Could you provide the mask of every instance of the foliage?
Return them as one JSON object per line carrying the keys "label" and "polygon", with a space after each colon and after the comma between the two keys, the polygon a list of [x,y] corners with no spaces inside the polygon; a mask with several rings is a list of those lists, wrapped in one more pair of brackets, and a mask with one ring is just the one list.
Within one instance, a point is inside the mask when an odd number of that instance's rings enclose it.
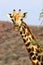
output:
{"label": "foliage", "polygon": [[42,18],[43,16],[43,9],[42,9],[40,14],[40,18]]}
{"label": "foliage", "polygon": [[43,10],[42,8],[39,19],[40,20],[42,21],[41,24],[43,23]]}
{"label": "foliage", "polygon": [[37,44],[32,38],[31,42],[34,46],[35,45]]}

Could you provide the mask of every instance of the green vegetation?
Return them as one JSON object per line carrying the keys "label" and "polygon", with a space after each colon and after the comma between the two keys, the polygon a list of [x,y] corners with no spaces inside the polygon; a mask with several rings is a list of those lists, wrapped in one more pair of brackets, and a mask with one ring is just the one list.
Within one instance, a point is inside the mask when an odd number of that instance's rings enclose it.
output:
{"label": "green vegetation", "polygon": [[[43,40],[38,40],[38,43],[40,46],[42,50],[43,48]],[[30,42],[34,45],[38,44],[37,43],[33,40]]]}
{"label": "green vegetation", "polygon": [[30,42],[34,45],[38,44],[33,40]]}
{"label": "green vegetation", "polygon": [[43,40],[39,40],[38,42],[40,45],[43,50]]}

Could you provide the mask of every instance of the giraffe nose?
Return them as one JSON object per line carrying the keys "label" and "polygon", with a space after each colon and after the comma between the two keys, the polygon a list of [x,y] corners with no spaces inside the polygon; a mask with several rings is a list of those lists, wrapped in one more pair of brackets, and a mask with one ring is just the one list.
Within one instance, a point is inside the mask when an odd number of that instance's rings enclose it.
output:
{"label": "giraffe nose", "polygon": [[15,25],[15,28],[18,28],[18,25]]}
{"label": "giraffe nose", "polygon": [[20,29],[17,27],[14,28],[16,32],[17,31]]}
{"label": "giraffe nose", "polygon": [[19,25],[15,24],[14,27],[15,31],[18,31],[19,29]]}

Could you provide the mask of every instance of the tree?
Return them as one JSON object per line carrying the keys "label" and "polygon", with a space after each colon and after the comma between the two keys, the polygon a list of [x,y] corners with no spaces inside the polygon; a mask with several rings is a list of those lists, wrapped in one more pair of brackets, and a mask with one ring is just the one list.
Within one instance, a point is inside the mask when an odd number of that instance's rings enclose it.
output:
{"label": "tree", "polygon": [[39,25],[42,25],[43,21],[43,10],[42,8],[39,18],[40,21],[41,19],[41,24]]}

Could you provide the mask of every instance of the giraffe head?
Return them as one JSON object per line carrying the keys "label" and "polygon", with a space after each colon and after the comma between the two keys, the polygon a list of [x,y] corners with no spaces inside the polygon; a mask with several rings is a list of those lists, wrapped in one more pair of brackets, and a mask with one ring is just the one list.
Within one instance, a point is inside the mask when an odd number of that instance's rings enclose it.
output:
{"label": "giraffe head", "polygon": [[15,8],[13,11],[13,14],[8,14],[8,15],[11,19],[14,24],[14,28],[17,30],[19,30],[19,28],[21,25],[23,19],[26,18],[27,14],[27,12],[23,13],[22,13],[20,8],[18,12],[16,12]]}

